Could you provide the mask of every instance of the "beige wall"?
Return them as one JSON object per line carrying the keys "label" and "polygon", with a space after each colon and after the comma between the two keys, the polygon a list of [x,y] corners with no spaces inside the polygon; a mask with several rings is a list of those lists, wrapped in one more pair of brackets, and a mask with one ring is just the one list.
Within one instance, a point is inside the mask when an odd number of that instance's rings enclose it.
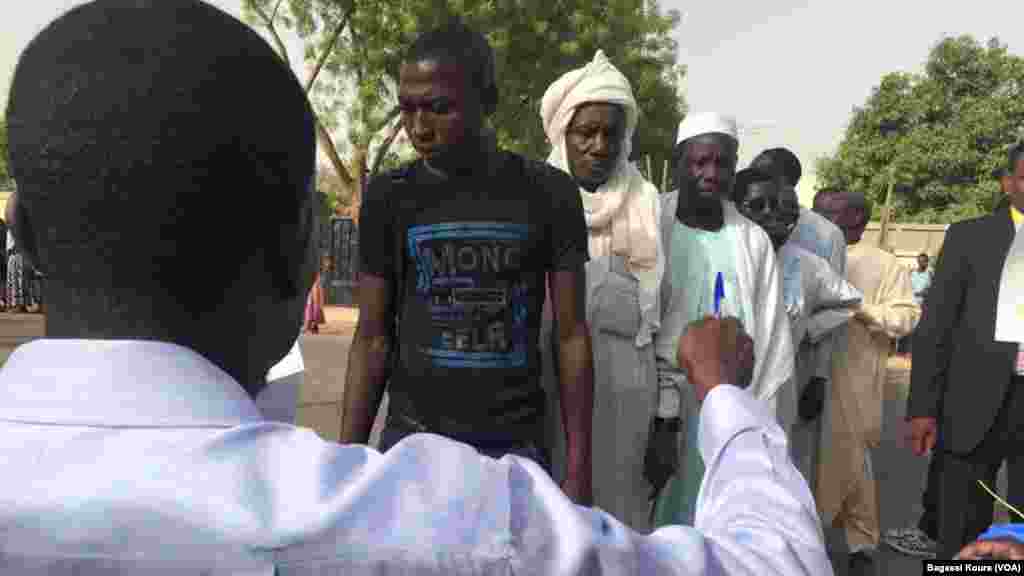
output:
{"label": "beige wall", "polygon": [[[934,260],[941,248],[947,226],[936,224],[911,224],[891,224],[888,233],[888,249],[894,253],[909,266],[914,266],[918,254],[927,253]],[[879,222],[870,222],[862,239],[863,242],[873,243],[877,245],[880,226]]]}

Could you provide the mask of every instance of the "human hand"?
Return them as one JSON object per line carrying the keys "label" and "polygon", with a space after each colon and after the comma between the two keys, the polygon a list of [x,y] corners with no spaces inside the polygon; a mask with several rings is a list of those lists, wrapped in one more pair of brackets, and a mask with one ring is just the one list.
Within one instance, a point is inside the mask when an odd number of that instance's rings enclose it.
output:
{"label": "human hand", "polygon": [[721,384],[732,384],[742,388],[749,387],[752,378],[754,359],[753,341],[744,331],[741,321],[733,317],[719,319],[711,316],[707,316],[703,319],[690,323],[680,341],[677,352],[677,363],[686,371],[688,379],[695,388],[697,400],[702,401],[711,390]]}
{"label": "human hand", "polygon": [[564,494],[577,505],[586,506],[592,506],[593,502],[592,487],[589,476],[578,471],[574,471],[570,469],[562,483],[561,488]]}
{"label": "human hand", "polygon": [[825,378],[816,376],[810,379],[799,399],[798,406],[798,414],[803,422],[810,422],[816,419],[823,411],[827,382]]}
{"label": "human hand", "polygon": [[678,469],[678,434],[681,428],[681,421],[677,418],[666,419],[660,418],[652,418],[649,435],[644,461],[644,475],[653,488],[649,499],[654,499],[671,477]]}
{"label": "human hand", "polygon": [[974,560],[991,558],[997,560],[1024,560],[1024,544],[1012,539],[999,539],[995,540],[978,540],[966,546],[956,555],[954,559],[959,560]]}
{"label": "human hand", "polygon": [[910,438],[911,448],[916,455],[922,456],[928,453],[934,448],[937,438],[937,423],[935,418],[929,417],[917,417],[910,419]]}

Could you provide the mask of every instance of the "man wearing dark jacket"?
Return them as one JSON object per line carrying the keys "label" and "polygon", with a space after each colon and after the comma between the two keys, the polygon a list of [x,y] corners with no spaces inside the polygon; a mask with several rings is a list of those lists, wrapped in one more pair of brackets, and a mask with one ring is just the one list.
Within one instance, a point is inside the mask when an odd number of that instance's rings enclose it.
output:
{"label": "man wearing dark jacket", "polygon": [[1006,256],[1024,217],[1024,144],[1018,144],[1009,153],[1008,172],[1004,180],[1009,205],[987,216],[954,224],[948,229],[922,320],[914,336],[914,357],[907,414],[911,424],[914,451],[921,456],[934,448],[942,474],[936,474],[937,523],[939,542],[939,558],[951,558],[966,544],[974,540],[992,522],[993,500],[978,484],[979,480],[993,486],[999,467],[1005,459],[1008,466],[1011,504],[1024,504],[1024,496],[1018,487],[1024,479],[1024,440],[1015,433],[1024,422],[1024,377],[1019,346],[994,340],[996,309],[1000,280]]}

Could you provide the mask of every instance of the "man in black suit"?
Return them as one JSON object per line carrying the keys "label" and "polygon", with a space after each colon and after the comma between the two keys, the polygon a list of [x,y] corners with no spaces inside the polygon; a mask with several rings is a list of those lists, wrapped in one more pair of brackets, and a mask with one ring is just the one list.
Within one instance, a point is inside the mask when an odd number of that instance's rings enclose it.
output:
{"label": "man in black suit", "polygon": [[951,558],[966,544],[974,540],[993,520],[993,499],[978,484],[978,479],[993,487],[1000,464],[1006,459],[1010,486],[1009,501],[1016,506],[1024,504],[1024,492],[1019,488],[1024,480],[1024,435],[1018,437],[1017,430],[1024,429],[1024,385],[1019,345],[994,341],[996,310],[1000,281],[1006,256],[1024,217],[1024,144],[1018,144],[1010,151],[1006,187],[1009,206],[990,215],[953,224],[948,229],[925,311],[914,337],[914,355],[907,415],[910,420],[914,452],[921,456],[934,448],[942,469],[937,481],[939,558]]}

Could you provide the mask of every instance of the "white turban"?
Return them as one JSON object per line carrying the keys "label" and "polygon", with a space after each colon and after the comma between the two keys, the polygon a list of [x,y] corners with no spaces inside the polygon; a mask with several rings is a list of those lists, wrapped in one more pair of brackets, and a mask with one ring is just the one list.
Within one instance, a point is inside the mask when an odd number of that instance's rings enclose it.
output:
{"label": "white turban", "polygon": [[729,136],[738,142],[738,130],[735,118],[711,112],[702,113],[687,115],[679,125],[676,141],[676,145],[684,141],[697,136],[714,133],[723,134]]}
{"label": "white turban", "polygon": [[[629,82],[600,49],[588,66],[565,73],[546,90],[541,103],[541,117],[546,135],[552,147],[548,163],[570,174],[565,146],[565,133],[577,109],[582,105],[590,103],[605,103],[619,105],[625,111],[625,129],[619,157],[609,179],[593,193],[580,189],[589,235],[589,252],[594,265],[609,266],[612,254],[624,257],[627,269],[638,281],[642,324],[636,339],[636,346],[647,345],[660,324],[660,308],[659,289],[664,269],[664,259],[658,230],[660,202],[657,189],[649,183],[629,160],[632,137],[637,124],[638,110]],[[591,292],[598,287],[588,282],[588,321],[591,311],[589,304]]]}

